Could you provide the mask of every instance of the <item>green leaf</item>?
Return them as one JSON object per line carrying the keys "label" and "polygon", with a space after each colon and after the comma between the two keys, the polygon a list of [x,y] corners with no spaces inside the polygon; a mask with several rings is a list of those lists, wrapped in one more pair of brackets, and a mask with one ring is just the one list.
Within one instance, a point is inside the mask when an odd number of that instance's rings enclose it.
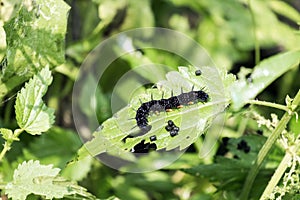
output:
{"label": "green leaf", "polygon": [[279,14],[284,16],[297,23],[300,21],[300,15],[299,11],[291,6],[286,2],[282,1],[268,1],[267,3],[270,5],[273,10]]}
{"label": "green leaf", "polygon": [[249,169],[248,163],[242,162],[238,160],[221,157],[218,157],[216,163],[208,165],[201,164],[192,168],[182,169],[182,171],[195,176],[207,177],[208,178],[212,181],[217,181],[225,182],[231,180],[231,182],[234,180],[240,180],[244,179],[248,172],[246,169]]}
{"label": "green leaf", "polygon": [[88,174],[91,170],[93,164],[94,158],[90,157],[87,157],[75,163],[71,163],[65,167],[62,172],[62,176],[68,178],[69,180],[76,181],[80,181],[85,178],[86,178]]}
{"label": "green leaf", "polygon": [[[78,181],[84,178],[90,170],[92,162],[92,159],[88,157],[80,162],[77,162],[72,165],[66,165],[74,156],[82,144],[82,143],[78,135],[74,131],[64,129],[54,126],[46,133],[48,134],[43,134],[39,137],[34,139],[30,144],[28,148],[23,149],[23,153],[26,160],[31,160],[29,159],[38,160],[43,164],[52,164],[55,166],[63,169],[61,173],[62,175],[70,180]],[[40,150],[43,149],[43,151]]]}
{"label": "green leaf", "polygon": [[[36,157],[41,163],[46,164],[53,164],[58,167],[62,168],[65,167],[65,163],[69,161],[73,157],[77,150],[82,144],[79,137],[75,132],[54,126],[46,133],[48,134],[43,134],[39,137],[34,139],[26,150],[28,153]],[[43,147],[43,151],[39,150]],[[55,147],[57,148],[52,148]]]}
{"label": "green leaf", "polygon": [[[238,138],[230,138],[226,147],[229,151],[232,154],[236,156],[240,159],[239,162],[241,162],[246,166],[251,166],[252,164],[255,160],[259,151],[265,142],[267,138],[263,136],[259,135],[254,135],[250,134],[252,135],[244,135]],[[240,141],[245,141],[247,146],[249,147],[249,152],[245,152],[244,150],[238,148],[239,145],[238,144],[242,142]]]}
{"label": "green leaf", "polygon": [[[140,95],[133,98],[129,105],[118,112],[111,118],[106,121],[101,125],[100,130],[95,132],[92,140],[86,143],[79,151],[79,159],[87,156],[90,154],[94,156],[106,152],[113,155],[120,156],[124,159],[134,160],[136,158],[128,151],[142,140],[149,142],[150,135],[156,135],[157,139],[155,142],[158,150],[162,149],[171,150],[178,147],[184,149],[194,142],[211,124],[212,119],[219,113],[224,111],[229,102],[228,95],[229,97],[228,87],[234,80],[232,76],[228,76],[224,71],[219,71],[212,67],[202,67],[201,69],[203,74],[200,76],[195,76],[195,67],[190,66],[189,68],[185,67],[179,67],[179,72],[171,71],[166,76],[167,80],[157,83],[157,89],[148,89],[145,94]],[[153,127],[150,131],[144,135],[133,138],[127,138],[126,143],[121,140],[129,135],[135,135],[141,130],[136,126],[136,122],[134,118],[137,110],[140,105],[140,100],[144,102],[151,100],[151,96],[155,99],[160,99],[164,93],[164,98],[169,98],[172,92],[177,95],[181,93],[181,89],[185,92],[191,91],[193,85],[195,90],[199,90],[204,88],[210,97],[210,101],[206,103],[200,103],[188,106],[168,112],[162,112],[158,115],[149,115],[149,124]],[[173,120],[176,125],[180,127],[180,133],[175,137],[170,137],[170,135],[165,129],[166,123],[169,119]],[[226,83],[224,87],[223,82]]]}
{"label": "green leaf", "polygon": [[3,138],[7,141],[12,139],[13,138],[13,134],[12,130],[4,128],[0,128],[0,133],[1,133]]}
{"label": "green leaf", "polygon": [[3,67],[0,79],[0,97],[6,94],[10,90],[28,79],[39,70],[48,65],[50,68],[63,64],[65,55],[64,48],[68,12],[70,8],[63,0],[51,0],[47,1],[39,0],[35,1],[28,1],[27,4],[23,3],[17,11],[16,16],[6,23],[4,25],[6,36],[7,45],[6,54],[7,66]]}
{"label": "green leaf", "polygon": [[109,107],[109,102],[108,98],[103,92],[100,88],[96,88],[96,91],[91,91],[90,88],[91,85],[97,85],[97,83],[94,77],[90,74],[88,74],[86,80],[83,84],[82,92],[83,90],[83,92],[79,99],[79,104],[82,111],[88,118],[94,117],[94,110],[95,112],[96,110],[99,121],[103,121],[112,115],[108,109]]}
{"label": "green leaf", "polygon": [[62,178],[58,176],[60,169],[56,168],[52,168],[52,165],[42,165],[37,161],[30,160],[29,162],[24,161],[21,165],[20,163],[18,167],[14,172],[13,181],[7,184],[5,188],[6,194],[8,194],[8,197],[13,199],[20,200],[25,200],[28,195],[31,194],[45,196],[46,199],[61,198],[67,195],[72,195],[77,194],[83,196],[88,197],[88,199],[95,199],[92,195],[87,193],[85,188],[83,188],[73,183],[69,182]]}
{"label": "green leaf", "polygon": [[[260,150],[264,144],[266,142],[267,138],[261,135],[248,134],[250,135],[244,135],[238,138],[230,138],[226,144],[223,148],[226,148],[226,157],[216,156],[214,163],[209,165],[201,164],[181,170],[194,176],[198,176],[202,177],[207,178],[212,182],[216,183],[217,188],[220,190],[228,190],[235,191],[235,193],[239,194],[245,179],[251,167],[255,161]],[[274,146],[272,153],[264,162],[263,167],[256,179],[252,190],[251,199],[258,199],[259,195],[263,192],[264,187],[269,180],[271,175],[274,171],[274,170],[278,165],[278,163],[284,154],[278,147]]]}
{"label": "green leaf", "polygon": [[[235,157],[238,159],[230,159],[225,157],[217,156],[215,164],[207,165],[203,165],[201,164],[197,166],[190,168],[184,169],[183,171],[197,176],[199,175],[210,178],[212,180],[226,181],[231,179],[236,180],[246,176],[245,175],[249,172],[242,170],[246,168],[249,169],[252,164],[255,160],[259,151],[265,142],[267,138],[263,136],[259,135],[244,135],[238,138],[230,138],[226,146],[228,156]],[[245,152],[243,148],[238,148],[240,142],[244,142],[244,145],[248,146],[249,151]],[[203,170],[210,167],[210,170]],[[220,169],[223,168],[223,170]]]}
{"label": "green leaf", "polygon": [[233,109],[238,110],[247,103],[247,101],[254,98],[276,79],[285,73],[289,70],[298,65],[300,60],[300,51],[291,51],[285,53],[274,56],[263,61],[255,67],[251,75],[252,81],[248,81],[246,78],[242,78],[237,81],[232,85],[231,90],[231,95],[233,103]]}
{"label": "green leaf", "polygon": [[46,68],[42,69],[41,72],[36,75],[26,83],[24,89],[23,87],[17,96],[15,107],[16,116],[17,122],[20,128],[24,130],[33,135],[40,134],[48,130],[54,122],[54,110],[46,106],[42,100],[42,96],[43,97],[52,81],[52,77],[51,72],[47,66]]}
{"label": "green leaf", "polygon": [[[248,162],[244,162],[240,160],[235,159],[231,159],[223,157],[217,157],[216,163],[208,165],[203,165],[203,164],[196,166],[192,168],[183,169],[181,170],[185,172],[194,176],[198,176],[208,178],[213,182],[220,182],[216,186],[221,190],[231,190],[239,192],[241,190],[243,182],[247,175],[251,165],[250,166]],[[264,169],[260,171],[260,172],[258,177],[255,182],[255,187],[254,185],[253,191],[259,191],[258,194],[252,194],[256,200],[263,190],[274,170],[268,169]]]}

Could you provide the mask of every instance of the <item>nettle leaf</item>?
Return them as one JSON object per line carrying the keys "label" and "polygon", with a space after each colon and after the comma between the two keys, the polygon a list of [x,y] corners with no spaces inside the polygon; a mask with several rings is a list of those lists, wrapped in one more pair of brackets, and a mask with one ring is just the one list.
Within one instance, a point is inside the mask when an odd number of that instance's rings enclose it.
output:
{"label": "nettle leaf", "polygon": [[48,130],[54,122],[54,110],[47,107],[44,103],[42,99],[52,81],[52,77],[51,72],[48,67],[42,69],[42,70],[25,84],[25,87],[21,89],[17,96],[15,107],[16,116],[17,122],[20,128],[33,135],[40,134]]}
{"label": "nettle leaf", "polygon": [[[213,119],[217,114],[221,113],[230,102],[228,88],[234,80],[234,77],[225,73],[227,72],[211,67],[201,67],[202,76],[195,76],[195,70],[199,68],[191,67],[179,67],[179,72],[175,71],[169,72],[166,76],[166,80],[158,82],[156,89],[148,89],[145,94],[133,97],[129,105],[118,112],[114,116],[103,123],[98,131],[94,132],[94,138],[88,142],[80,149],[78,154],[80,159],[90,154],[94,156],[106,152],[118,156],[122,156],[123,159],[133,160],[136,158],[128,151],[143,140],[145,140],[145,143],[150,142],[149,136],[155,135],[157,139],[155,143],[157,146],[157,150],[164,149],[168,151],[179,147],[180,150],[185,149],[194,142],[200,135],[204,133],[211,124]],[[152,127],[150,131],[143,135],[139,135],[140,129],[136,124],[135,116],[137,110],[141,104],[139,101],[146,102],[151,100],[151,96],[155,99],[167,98],[171,97],[171,93],[178,95],[183,92],[190,92],[194,85],[194,90],[198,90],[202,89],[208,93],[210,98],[209,102],[205,103],[199,103],[174,110],[170,112],[161,112],[158,114],[153,114],[148,117],[149,123]],[[165,128],[168,120],[172,120],[180,129],[179,134],[172,138]],[[122,141],[127,135],[134,135],[134,138],[127,138],[126,142]]]}
{"label": "nettle leaf", "polygon": [[[201,164],[190,168],[180,169],[185,172],[194,176],[199,176],[204,178],[208,178],[212,182],[216,183],[215,186],[220,190],[240,190],[249,171],[252,165],[255,160],[260,149],[263,145],[267,138],[259,135],[246,135],[239,138],[230,138],[226,147],[227,151],[228,149],[227,155],[228,157],[217,156],[214,163],[209,165]],[[259,178],[256,179],[256,187],[261,191],[263,187],[268,182],[269,178],[273,171],[273,169],[262,169]],[[228,158],[230,156],[236,159]]]}
{"label": "nettle leaf", "polygon": [[[208,178],[212,182],[216,183],[216,187],[220,190],[229,190],[240,191],[247,175],[250,169],[251,165],[249,165],[249,162],[245,162],[240,160],[235,159],[231,159],[224,157],[217,157],[216,163],[207,165],[202,164],[191,168],[183,169],[181,170],[185,172],[194,176],[199,176],[204,178]],[[267,184],[271,175],[274,173],[273,169],[262,169],[259,173],[258,177],[255,181],[253,191],[256,191],[256,194],[250,194],[256,197],[252,199],[258,199],[263,189]]]}
{"label": "nettle leaf", "polygon": [[300,60],[300,51],[289,51],[291,52],[282,53],[264,60],[254,68],[253,72],[249,76],[248,78],[242,77],[232,85],[232,88],[230,89],[233,103],[233,109],[238,110],[247,103],[247,101],[254,98],[276,79],[285,73],[299,64]]}
{"label": "nettle leaf", "polygon": [[13,134],[12,130],[4,128],[0,128],[0,132],[2,136],[5,140],[11,140],[9,139],[13,138]]}
{"label": "nettle leaf", "polygon": [[[247,175],[250,169],[255,161],[260,150],[266,141],[267,137],[260,135],[248,134],[250,135],[244,135],[238,138],[229,138],[226,143],[224,147],[226,151],[226,157],[220,156],[216,156],[214,163],[209,165],[205,164],[200,164],[189,168],[181,169],[183,171],[194,176],[197,176],[207,178],[212,182],[214,182],[216,187],[220,190],[229,190],[240,191]],[[280,151],[280,148],[274,146],[272,156],[269,156],[267,160],[264,161],[263,166],[259,173],[255,181],[252,191],[252,199],[258,199],[269,180],[275,169],[278,165],[279,158],[282,158],[284,152]]]}
{"label": "nettle leaf", "polygon": [[246,166],[251,166],[254,162],[256,158],[259,151],[265,142],[267,138],[263,136],[251,134],[252,135],[244,135],[238,138],[230,138],[226,147],[232,156],[233,156],[238,159],[238,162],[242,163]]}
{"label": "nettle leaf", "polygon": [[23,149],[24,158],[27,160],[33,159],[34,160],[38,160],[44,164],[54,164],[55,167],[63,168],[61,174],[70,180],[78,181],[83,179],[91,169],[92,161],[93,159],[89,157],[73,164],[74,165],[67,165],[65,164],[73,158],[79,148],[81,147],[82,143],[78,135],[74,131],[64,129],[54,126],[46,133],[48,134],[43,134],[39,137],[33,139],[30,144],[26,149]]}
{"label": "nettle leaf", "polygon": [[67,23],[67,18],[70,7],[63,0],[49,0],[47,1],[39,0],[27,1],[20,5],[19,8],[14,10],[15,16],[3,25],[6,33],[7,48],[6,49],[6,58],[7,64],[2,68],[2,72],[0,78],[0,86],[1,90],[0,95],[4,95],[8,91],[27,80],[38,71],[47,65],[51,68],[64,63],[65,58],[65,38]]}
{"label": "nettle leaf", "polygon": [[[8,51],[7,58],[8,65],[4,70],[4,77],[7,78],[15,74],[25,76],[32,75],[37,69],[40,69],[47,64],[52,66],[56,66],[64,62],[64,36],[66,32],[67,18],[67,14],[70,8],[67,4],[60,0],[51,0],[47,1],[37,0],[35,2],[31,2],[31,6],[22,6],[15,17],[4,26],[6,32],[8,45],[7,50]],[[31,74],[27,73],[31,71]]]}
{"label": "nettle leaf", "polygon": [[37,161],[30,160],[29,162],[24,161],[21,165],[20,163],[18,167],[14,172],[13,181],[8,183],[5,188],[6,193],[8,197],[17,200],[25,200],[28,195],[31,194],[45,196],[46,199],[61,198],[67,195],[72,195],[77,194],[82,196],[89,197],[89,199],[95,199],[92,195],[87,193],[85,188],[83,188],[73,183],[67,181],[58,175],[61,169],[55,168],[51,165],[42,165]]}

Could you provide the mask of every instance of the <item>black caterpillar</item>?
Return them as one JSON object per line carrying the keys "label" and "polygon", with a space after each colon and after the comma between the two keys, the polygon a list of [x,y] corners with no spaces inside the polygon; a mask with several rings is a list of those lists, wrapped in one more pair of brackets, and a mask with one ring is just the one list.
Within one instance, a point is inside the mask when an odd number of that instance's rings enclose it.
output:
{"label": "black caterpillar", "polygon": [[181,107],[195,103],[202,102],[207,102],[209,99],[209,95],[205,92],[202,90],[196,91],[192,91],[185,93],[181,93],[181,94],[177,96],[173,96],[167,99],[153,100],[141,104],[141,106],[137,109],[135,118],[136,120],[137,125],[141,130],[143,133],[147,133],[151,129],[151,125],[148,125],[148,121],[147,117],[149,116],[150,111],[152,112],[156,112],[169,111],[173,109],[181,108]]}

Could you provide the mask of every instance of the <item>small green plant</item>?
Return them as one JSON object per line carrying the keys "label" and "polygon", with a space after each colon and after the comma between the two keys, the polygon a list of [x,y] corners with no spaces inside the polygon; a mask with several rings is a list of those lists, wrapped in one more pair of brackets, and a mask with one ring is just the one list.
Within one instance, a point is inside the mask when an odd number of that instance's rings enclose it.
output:
{"label": "small green plant", "polygon": [[[32,135],[40,135],[48,130],[54,124],[54,110],[45,105],[42,99],[52,81],[51,71],[47,67],[43,69],[31,79],[25,85],[17,95],[15,107],[16,114],[16,118],[19,128],[13,131],[9,129],[3,128],[0,129],[3,139],[5,139],[4,147],[0,154],[0,162],[2,162],[6,152],[10,150],[14,141],[19,141],[21,132],[26,132]],[[68,181],[59,175],[60,169],[56,168],[53,169],[51,165],[42,165],[37,161],[29,160],[31,161],[20,163],[14,173],[12,182],[7,183],[4,189],[9,198],[23,200],[27,199],[27,196],[32,193],[36,195],[46,196],[46,199],[59,198],[70,195],[77,195],[93,199],[93,195],[88,194],[85,189],[72,182]]]}
{"label": "small green plant", "polygon": [[18,94],[17,97],[15,106],[16,116],[17,123],[20,128],[13,131],[8,129],[0,129],[3,137],[6,141],[4,145],[4,148],[0,154],[0,162],[5,154],[11,147],[12,143],[15,141],[19,141],[19,137],[21,133],[25,131],[30,134],[35,135],[39,135],[47,131],[51,127],[54,122],[54,110],[46,106],[42,100],[42,98],[45,94],[49,85],[51,84],[52,80],[51,73],[48,68],[44,68],[41,72],[33,77]]}

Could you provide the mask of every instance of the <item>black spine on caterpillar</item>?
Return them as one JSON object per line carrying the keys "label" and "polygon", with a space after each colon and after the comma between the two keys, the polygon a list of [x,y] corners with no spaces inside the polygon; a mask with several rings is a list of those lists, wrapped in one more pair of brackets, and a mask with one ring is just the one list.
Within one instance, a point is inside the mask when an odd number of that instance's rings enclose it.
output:
{"label": "black spine on caterpillar", "polygon": [[136,118],[137,126],[143,131],[141,132],[146,133],[152,128],[149,124],[148,126],[148,121],[147,117],[149,116],[150,111],[155,112],[159,112],[164,111],[170,109],[175,109],[181,106],[182,105],[188,105],[191,103],[203,102],[207,102],[209,99],[209,95],[205,92],[201,90],[197,91],[192,91],[185,93],[181,93],[181,94],[177,96],[173,96],[167,99],[153,100],[141,104],[141,105],[137,110],[135,120]]}

